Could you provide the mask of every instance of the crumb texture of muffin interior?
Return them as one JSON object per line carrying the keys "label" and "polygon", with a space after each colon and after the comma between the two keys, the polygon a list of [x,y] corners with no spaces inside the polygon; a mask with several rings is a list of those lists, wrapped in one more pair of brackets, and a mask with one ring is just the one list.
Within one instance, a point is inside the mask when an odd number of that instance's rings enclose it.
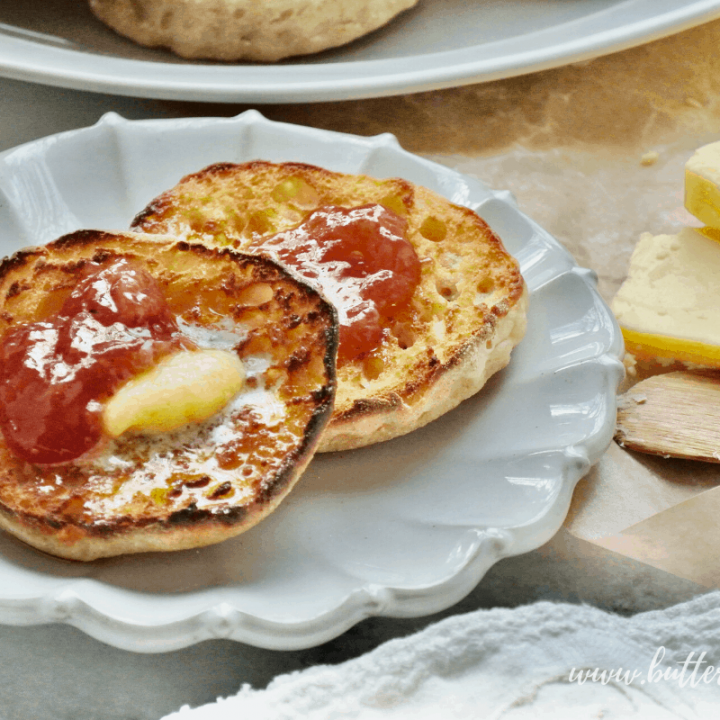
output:
{"label": "crumb texture of muffin interior", "polygon": [[334,416],[321,441],[320,451],[349,449],[392,438],[426,424],[479,390],[489,376],[509,363],[511,349],[522,339],[526,328],[527,291],[519,267],[487,224],[472,210],[454,204],[430,190],[398,178],[376,179],[367,176],[337,173],[306,164],[256,161],[243,164],[220,163],[183,178],[178,185],[155,199],[136,218],[132,228],[148,233],[168,233],[213,247],[251,248],[271,236],[299,225],[312,211],[328,206],[351,208],[370,203],[380,204],[407,220],[407,236],[421,262],[421,280],[409,302],[385,320],[383,341],[374,349],[338,367],[338,387]]}

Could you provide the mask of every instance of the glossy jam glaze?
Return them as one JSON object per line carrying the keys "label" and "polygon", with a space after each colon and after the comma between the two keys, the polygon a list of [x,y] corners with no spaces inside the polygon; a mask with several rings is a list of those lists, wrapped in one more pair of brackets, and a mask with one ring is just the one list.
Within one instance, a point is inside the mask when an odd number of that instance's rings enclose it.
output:
{"label": "glossy jam glaze", "polygon": [[371,204],[350,209],[334,206],[327,206],[314,211],[297,227],[262,239],[256,246],[271,251],[284,263],[292,266],[305,278],[316,284],[338,310],[340,326],[339,363],[350,360],[377,347],[385,334],[385,321],[408,303],[420,281],[421,265],[412,244],[406,239],[407,220],[381,205]]}
{"label": "glossy jam glaze", "polygon": [[90,267],[57,313],[44,321],[25,324],[12,329],[0,339],[0,428],[9,447],[18,456],[33,463],[50,465],[75,460],[95,448],[103,438],[101,420],[102,402],[127,380],[152,366],[162,357],[178,349],[193,347],[193,343],[182,336],[157,282],[146,270],[121,259],[107,268]]}

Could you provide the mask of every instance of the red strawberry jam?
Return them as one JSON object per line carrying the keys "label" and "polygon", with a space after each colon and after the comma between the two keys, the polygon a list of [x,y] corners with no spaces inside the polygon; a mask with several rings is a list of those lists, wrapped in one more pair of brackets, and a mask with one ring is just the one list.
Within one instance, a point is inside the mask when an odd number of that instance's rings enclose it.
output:
{"label": "red strawberry jam", "polygon": [[258,246],[272,250],[282,262],[293,267],[305,278],[314,283],[337,308],[340,322],[339,362],[350,360],[378,346],[384,336],[383,321],[409,302],[420,280],[420,262],[412,245],[406,238],[407,220],[381,205],[373,204],[349,209],[333,206],[327,206],[314,211],[297,227],[263,239]]}
{"label": "red strawberry jam", "polygon": [[75,460],[94,448],[103,438],[101,420],[102,402],[109,397],[127,380],[151,367],[164,355],[191,344],[180,335],[177,324],[157,282],[147,271],[123,259],[103,269],[96,265],[84,275],[56,315],[45,320],[11,328],[0,340],[0,427],[8,447],[18,456],[35,464],[56,464]]}

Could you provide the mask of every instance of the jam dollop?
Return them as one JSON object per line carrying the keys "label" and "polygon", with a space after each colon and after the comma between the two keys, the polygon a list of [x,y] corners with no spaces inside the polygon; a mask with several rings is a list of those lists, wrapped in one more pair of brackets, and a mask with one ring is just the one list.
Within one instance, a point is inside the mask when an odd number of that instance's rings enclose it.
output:
{"label": "jam dollop", "polygon": [[178,349],[191,347],[192,343],[181,335],[157,281],[144,269],[126,260],[120,260],[104,267],[92,262],[57,314],[42,321],[12,327],[0,340],[0,429],[10,450],[18,456],[35,464],[58,464],[75,460],[97,446],[103,438],[101,418],[102,402],[109,397],[127,380],[151,367],[162,357]]}
{"label": "jam dollop", "polygon": [[371,204],[349,209],[337,206],[325,206],[313,212],[297,227],[262,239],[256,246],[271,251],[282,262],[295,268],[301,275],[319,288],[338,310],[340,326],[338,361],[341,364],[377,347],[385,333],[383,321],[409,302],[420,280],[421,269],[418,257],[411,243],[406,238],[407,220],[382,205]]}

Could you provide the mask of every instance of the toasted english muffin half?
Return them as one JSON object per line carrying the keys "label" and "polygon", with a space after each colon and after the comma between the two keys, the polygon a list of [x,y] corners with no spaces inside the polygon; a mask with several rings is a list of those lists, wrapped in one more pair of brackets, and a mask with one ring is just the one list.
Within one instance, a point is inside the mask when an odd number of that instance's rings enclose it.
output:
{"label": "toasted english muffin half", "polygon": [[52,466],[33,465],[13,455],[0,435],[0,526],[27,543],[56,556],[78,560],[149,551],[186,549],[215,543],[244,532],[272,512],[293,487],[312,456],[332,410],[335,385],[335,359],[337,348],[337,318],[333,306],[290,272],[267,259],[153,235],[79,231],[44,246],[25,249],[0,263],[0,336],[19,324],[44,320],[54,314],[76,285],[80,273],[96,265],[101,268],[123,257],[141,266],[157,279],[182,332],[201,347],[224,348],[239,355],[245,369],[245,386],[224,408],[206,420],[160,434],[126,433],[108,443],[94,458]]}
{"label": "toasted english muffin half", "polygon": [[418,0],[298,0],[213,0],[89,0],[91,10],[101,20],[117,32],[144,46],[165,47],[185,58],[231,61],[244,60],[273,62],[289,57],[314,53],[346,44],[383,26],[399,13],[415,5]]}
{"label": "toasted english muffin half", "polygon": [[338,367],[338,387],[333,418],[321,437],[319,451],[334,451],[360,447],[403,435],[437,418],[480,390],[490,376],[508,364],[512,348],[522,339],[526,328],[527,291],[517,263],[485,222],[472,210],[451,203],[434,192],[399,178],[379,180],[366,176],[342,174],[305,164],[256,161],[243,164],[217,164],[182,179],[177,186],[156,198],[134,219],[133,229],[150,233],[166,233],[213,247],[247,249],[261,237],[296,226],[312,211],[327,205],[353,207],[376,202],[407,218],[407,235],[422,263],[421,280],[409,304],[390,319],[385,338],[377,349]]}

